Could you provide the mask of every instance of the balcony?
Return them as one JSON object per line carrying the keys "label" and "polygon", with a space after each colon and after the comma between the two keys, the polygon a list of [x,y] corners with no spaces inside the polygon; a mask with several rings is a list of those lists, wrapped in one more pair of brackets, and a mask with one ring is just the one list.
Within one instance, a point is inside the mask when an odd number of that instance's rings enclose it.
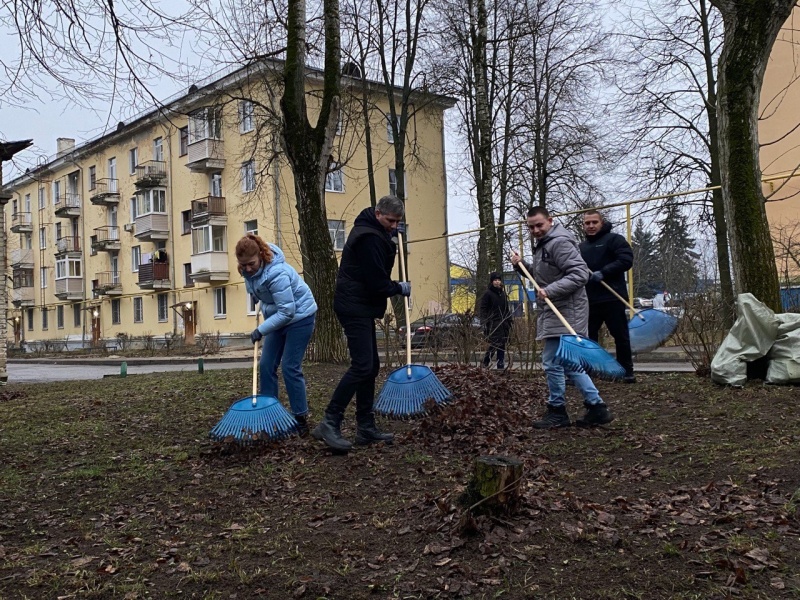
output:
{"label": "balcony", "polygon": [[32,216],[30,212],[16,212],[12,214],[12,220],[10,230],[15,233],[30,233],[33,231],[32,222]]}
{"label": "balcony", "polygon": [[62,300],[79,300],[83,299],[83,277],[67,277],[65,278],[56,279],[55,284],[55,296]]}
{"label": "balcony", "polygon": [[134,183],[137,188],[146,188],[162,186],[166,185],[167,175],[166,162],[151,160],[136,166],[135,171],[135,178]]}
{"label": "balcony", "polygon": [[191,270],[190,277],[195,283],[200,282],[221,282],[229,280],[229,258],[227,252],[216,252],[213,251],[200,254],[195,254],[191,256]]}
{"label": "balcony", "polygon": [[11,293],[11,300],[14,306],[18,308],[23,307],[31,307],[35,305],[35,289],[32,284],[21,287],[13,287]]}
{"label": "balcony", "polygon": [[116,252],[120,250],[120,235],[118,226],[103,226],[93,230],[94,233],[91,245],[92,250],[96,252],[101,251],[112,252]]}
{"label": "balcony", "polygon": [[79,194],[73,192],[69,192],[61,195],[57,198],[58,201],[55,206],[55,213],[56,217],[65,218],[71,218],[80,217],[81,211],[81,198]]}
{"label": "balcony", "polygon": [[198,226],[210,223],[214,225],[227,225],[226,205],[224,197],[208,196],[207,197],[191,201],[191,221],[193,226]]}
{"label": "balcony", "polygon": [[169,222],[168,215],[159,213],[149,213],[136,218],[134,223],[135,227],[134,235],[137,239],[145,241],[152,241],[167,240],[169,237]]}
{"label": "balcony", "polygon": [[97,272],[93,281],[93,292],[97,295],[118,295],[122,294],[122,286],[119,272],[108,271],[106,272]]}
{"label": "balcony", "polygon": [[34,267],[33,249],[13,249],[10,253],[10,262],[13,269],[33,269]]}
{"label": "balcony", "polygon": [[139,287],[143,289],[170,289],[171,285],[168,262],[155,263],[151,262],[144,264],[140,264],[138,274],[139,274],[138,283]]}
{"label": "balcony", "polygon": [[102,206],[114,206],[119,204],[120,200],[119,184],[117,179],[103,178],[96,181],[95,185],[95,189],[90,192],[90,202],[95,205]]}
{"label": "balcony", "polygon": [[226,161],[224,157],[224,142],[220,139],[215,139],[209,138],[196,141],[188,145],[188,161],[186,165],[192,172],[204,172],[217,171],[221,170],[225,167]]}
{"label": "balcony", "polygon": [[72,236],[67,237],[63,237],[57,240],[55,256],[58,258],[66,256],[71,257],[81,257],[81,238]]}

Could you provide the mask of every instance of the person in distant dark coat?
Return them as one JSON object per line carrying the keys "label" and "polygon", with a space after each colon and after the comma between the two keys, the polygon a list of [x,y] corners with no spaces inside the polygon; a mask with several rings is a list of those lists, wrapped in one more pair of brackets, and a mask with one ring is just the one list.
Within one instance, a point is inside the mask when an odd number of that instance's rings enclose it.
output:
{"label": "person in distant dark coat", "polygon": [[513,316],[510,310],[507,294],[504,289],[501,274],[492,271],[489,278],[490,280],[488,288],[481,298],[479,305],[479,315],[484,333],[489,343],[489,347],[486,352],[483,359],[483,366],[488,368],[495,353],[497,357],[497,369],[505,369],[505,353],[506,347],[513,322]]}
{"label": "person in distant dark coat", "polygon": [[347,452],[353,445],[342,437],[340,428],[346,408],[355,394],[357,427],[355,441],[358,446],[378,442],[392,443],[393,434],[381,432],[376,426],[373,408],[375,393],[375,381],[380,367],[374,320],[384,316],[388,298],[398,294],[408,297],[411,292],[411,283],[392,281],[391,276],[396,254],[396,247],[391,234],[404,219],[404,204],[398,197],[390,195],[380,199],[374,208],[365,208],[356,218],[344,247],[336,281],[334,310],[344,330],[352,363],[334,391],[323,418],[311,435],[336,451]]}
{"label": "person in distant dark coat", "polygon": [[624,236],[612,232],[612,224],[606,221],[598,211],[594,210],[584,213],[583,227],[587,239],[580,244],[581,255],[592,273],[586,286],[589,303],[589,314],[588,335],[591,340],[598,341],[600,328],[604,322],[615,342],[617,360],[625,370],[624,383],[635,383],[635,379],[626,308],[601,282],[605,282],[622,297],[628,296],[625,274],[633,265],[633,251]]}

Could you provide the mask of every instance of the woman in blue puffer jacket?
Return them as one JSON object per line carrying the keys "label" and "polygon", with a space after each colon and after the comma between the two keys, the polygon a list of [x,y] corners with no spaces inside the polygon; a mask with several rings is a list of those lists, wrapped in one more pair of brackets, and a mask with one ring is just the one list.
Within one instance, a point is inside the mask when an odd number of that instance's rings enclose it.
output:
{"label": "woman in blue puffer jacket", "polygon": [[298,423],[298,431],[302,437],[308,434],[306,385],[302,370],[302,361],[314,329],[317,305],[310,289],[293,267],[286,263],[283,252],[275,245],[267,243],[256,235],[248,234],[237,243],[235,250],[239,272],[244,276],[246,291],[260,301],[264,320],[250,335],[253,344],[264,338],[260,364],[260,393],[274,397],[278,396],[277,367],[281,365],[285,386],[292,411]]}

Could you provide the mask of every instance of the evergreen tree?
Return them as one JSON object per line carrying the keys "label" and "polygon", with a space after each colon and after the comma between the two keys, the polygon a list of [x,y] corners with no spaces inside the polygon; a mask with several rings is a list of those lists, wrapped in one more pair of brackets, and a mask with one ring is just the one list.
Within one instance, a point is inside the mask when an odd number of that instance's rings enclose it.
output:
{"label": "evergreen tree", "polygon": [[661,290],[663,283],[659,275],[658,252],[657,242],[653,233],[645,229],[640,219],[636,224],[632,238],[632,246],[634,259],[632,273],[634,280],[634,296],[648,298],[653,296]]}
{"label": "evergreen tree", "polygon": [[672,295],[695,291],[697,286],[697,260],[699,256],[694,249],[695,245],[694,239],[689,236],[687,218],[676,205],[666,206],[666,212],[664,218],[658,223],[659,229],[657,241],[659,269],[664,288]]}

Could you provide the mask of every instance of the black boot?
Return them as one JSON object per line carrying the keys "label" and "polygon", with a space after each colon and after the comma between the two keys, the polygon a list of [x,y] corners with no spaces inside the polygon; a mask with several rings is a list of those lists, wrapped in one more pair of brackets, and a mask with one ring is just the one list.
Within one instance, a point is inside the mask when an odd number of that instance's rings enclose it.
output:
{"label": "black boot", "polygon": [[383,442],[389,445],[393,443],[393,434],[380,431],[375,423],[374,416],[362,419],[358,422],[355,440],[355,444],[359,446],[368,445],[374,443]]}
{"label": "black boot", "polygon": [[533,427],[539,429],[549,429],[567,427],[571,424],[565,406],[554,407],[547,403],[545,413],[539,421],[534,421]]}
{"label": "black boot", "polygon": [[585,404],[586,410],[585,414],[574,422],[577,427],[591,427],[608,424],[614,420],[614,415],[610,413],[606,404],[601,403],[592,405]]}
{"label": "black boot", "polygon": [[301,438],[306,438],[309,434],[309,429],[308,424],[307,415],[296,415],[295,419],[297,423],[296,426],[296,431]]}
{"label": "black boot", "polygon": [[312,436],[317,440],[322,441],[329,447],[335,451],[340,452],[347,452],[352,449],[352,444],[347,440],[342,437],[340,427],[343,419],[343,415],[332,415],[326,412],[322,420],[313,431]]}

